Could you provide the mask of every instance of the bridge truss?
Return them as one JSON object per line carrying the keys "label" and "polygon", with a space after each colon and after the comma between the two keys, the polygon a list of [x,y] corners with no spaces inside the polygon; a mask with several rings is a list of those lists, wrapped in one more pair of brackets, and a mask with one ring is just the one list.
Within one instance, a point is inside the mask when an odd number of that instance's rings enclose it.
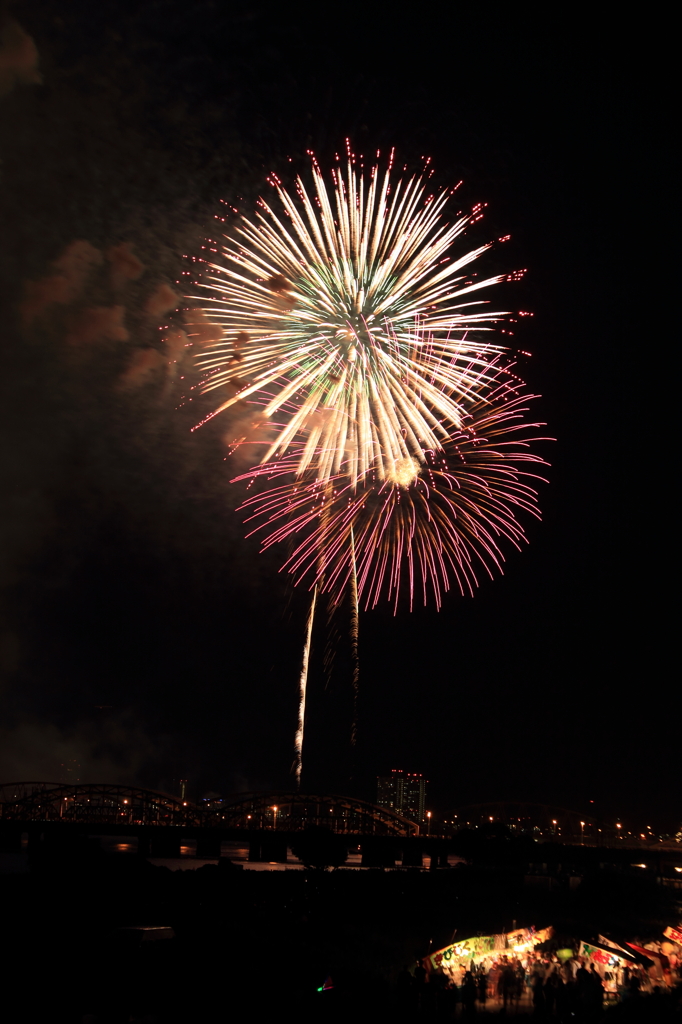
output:
{"label": "bridge truss", "polygon": [[198,804],[165,794],[136,787],[101,784],[60,785],[46,782],[23,782],[0,785],[0,818],[7,822],[67,822],[90,825],[178,826],[219,829],[301,831],[312,826],[323,827],[340,834],[402,836],[419,835],[417,824],[389,810],[359,799],[335,795],[284,793],[251,794],[234,799],[204,801]]}

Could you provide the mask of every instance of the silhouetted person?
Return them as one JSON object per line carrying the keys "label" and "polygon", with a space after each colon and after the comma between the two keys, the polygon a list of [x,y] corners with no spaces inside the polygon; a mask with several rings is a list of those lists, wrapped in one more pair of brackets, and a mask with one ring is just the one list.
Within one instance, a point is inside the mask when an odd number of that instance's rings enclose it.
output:
{"label": "silhouetted person", "polygon": [[628,989],[628,999],[636,999],[640,997],[641,984],[639,978],[634,974],[629,978]]}
{"label": "silhouetted person", "polygon": [[544,985],[544,997],[545,1005],[548,1015],[552,1015],[557,1004],[557,992],[560,979],[558,974],[554,970],[546,979]]}
{"label": "silhouetted person", "polygon": [[554,991],[555,997],[556,1014],[562,1021],[567,1017],[570,1011],[571,989],[572,984],[565,981],[563,973],[560,971],[555,972],[556,982]]}
{"label": "silhouetted person", "polygon": [[525,971],[521,963],[518,963],[515,970],[516,984],[515,1001],[517,1005],[523,996],[525,984],[525,977],[526,979]]}
{"label": "silhouetted person", "polygon": [[517,982],[515,971],[511,964],[506,963],[502,969],[501,980],[503,1003],[505,1010],[509,1003],[513,1002],[516,994]]}
{"label": "silhouetted person", "polygon": [[488,973],[488,984],[489,988],[488,990],[489,994],[494,1000],[498,995],[498,982],[500,974],[498,967],[494,964],[493,964]]}
{"label": "silhouetted person", "polygon": [[427,995],[426,990],[427,972],[422,961],[419,961],[414,970],[414,989],[415,1001],[420,1009],[424,1007]]}
{"label": "silhouetted person", "polygon": [[580,989],[582,989],[589,984],[590,975],[586,968],[581,964],[576,973],[575,979],[577,984]]}
{"label": "silhouetted person", "polygon": [[603,1009],[604,997],[604,987],[602,979],[597,970],[594,964],[591,964],[590,973],[591,986],[590,1003],[592,1010],[597,1014],[601,1013]]}
{"label": "silhouetted person", "polygon": [[485,1006],[487,999],[487,995],[488,981],[487,972],[484,970],[479,974],[477,983],[478,991],[478,1001]]}
{"label": "silhouetted person", "polygon": [[466,972],[464,983],[460,991],[460,998],[463,1005],[463,1015],[472,1016],[476,1013],[476,1006],[477,988],[471,972]]}
{"label": "silhouetted person", "polygon": [[532,997],[534,1012],[539,1015],[544,1012],[545,1006],[544,980],[542,971],[538,970],[533,974],[532,983]]}
{"label": "silhouetted person", "polygon": [[424,986],[426,984],[427,972],[420,960],[414,970],[414,982],[417,989],[421,990]]}

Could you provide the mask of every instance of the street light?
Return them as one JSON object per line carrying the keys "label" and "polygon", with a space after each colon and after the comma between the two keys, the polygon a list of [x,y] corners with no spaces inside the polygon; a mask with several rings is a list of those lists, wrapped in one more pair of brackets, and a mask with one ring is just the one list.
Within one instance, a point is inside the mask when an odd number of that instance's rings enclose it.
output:
{"label": "street light", "polygon": [[581,828],[581,845],[584,845],[584,827],[585,823],[586,822],[582,821],[580,822]]}
{"label": "street light", "polygon": [[273,817],[274,823],[274,827],[276,830],[277,824],[277,814],[278,808],[277,806],[273,806],[274,818]]}
{"label": "street light", "polygon": [[432,813],[428,810],[426,814],[427,820],[427,833],[430,837],[431,827],[431,821]]}

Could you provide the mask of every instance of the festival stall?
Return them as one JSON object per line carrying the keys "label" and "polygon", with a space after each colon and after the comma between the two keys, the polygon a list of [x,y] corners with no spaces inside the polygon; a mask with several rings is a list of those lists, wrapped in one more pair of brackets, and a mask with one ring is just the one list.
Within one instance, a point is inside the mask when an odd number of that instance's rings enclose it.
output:
{"label": "festival stall", "polygon": [[527,961],[535,947],[545,942],[553,936],[552,926],[538,931],[533,927],[490,936],[480,936],[459,940],[431,954],[427,959],[429,971],[442,971],[459,985],[463,974],[467,971],[483,969],[487,970],[503,961],[513,959]]}
{"label": "festival stall", "polygon": [[625,944],[637,954],[644,958],[648,958],[651,964],[648,970],[649,977],[653,984],[659,984],[667,980],[667,976],[670,972],[670,964],[668,956],[659,949],[654,949],[640,946],[634,943],[629,942]]}
{"label": "festival stall", "polygon": [[671,975],[671,981],[679,976],[682,959],[682,927],[677,928],[670,926],[663,931],[664,939],[661,943],[661,951],[666,954],[669,960]]}
{"label": "festival stall", "polygon": [[581,941],[578,954],[587,963],[593,966],[604,982],[604,990],[606,994],[617,994],[619,988],[624,986],[630,971],[639,967],[640,960],[633,951],[628,950],[600,936],[598,942],[588,942]]}

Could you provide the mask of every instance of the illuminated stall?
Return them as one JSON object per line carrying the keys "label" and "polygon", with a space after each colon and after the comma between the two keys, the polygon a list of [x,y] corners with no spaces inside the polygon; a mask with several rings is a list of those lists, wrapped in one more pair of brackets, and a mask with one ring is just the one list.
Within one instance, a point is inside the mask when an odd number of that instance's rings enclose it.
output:
{"label": "illuminated stall", "polygon": [[490,936],[480,936],[459,940],[435,952],[428,957],[428,970],[437,972],[442,971],[459,985],[463,972],[475,969],[490,969],[493,965],[510,959],[527,960],[536,946],[540,945],[552,937],[553,930],[551,926],[538,931],[533,927]]}
{"label": "illuminated stall", "polygon": [[[661,951],[668,956],[671,971],[675,979],[679,978],[682,961],[682,927],[677,928],[670,926],[664,930],[664,941],[661,942]],[[672,975],[669,980],[672,982],[673,978]]]}
{"label": "illuminated stall", "polygon": [[605,940],[601,942],[588,942],[581,941],[578,954],[587,963],[593,966],[604,982],[604,990],[607,995],[616,994],[625,983],[626,978],[625,971],[638,968],[641,962],[632,952],[628,951],[614,943]]}
{"label": "illuminated stall", "polygon": [[649,977],[653,984],[659,984],[666,981],[666,975],[669,975],[670,969],[670,964],[668,956],[660,950],[652,949],[640,946],[629,941],[627,945],[634,953],[639,955],[643,958],[648,958],[651,964],[648,970]]}

